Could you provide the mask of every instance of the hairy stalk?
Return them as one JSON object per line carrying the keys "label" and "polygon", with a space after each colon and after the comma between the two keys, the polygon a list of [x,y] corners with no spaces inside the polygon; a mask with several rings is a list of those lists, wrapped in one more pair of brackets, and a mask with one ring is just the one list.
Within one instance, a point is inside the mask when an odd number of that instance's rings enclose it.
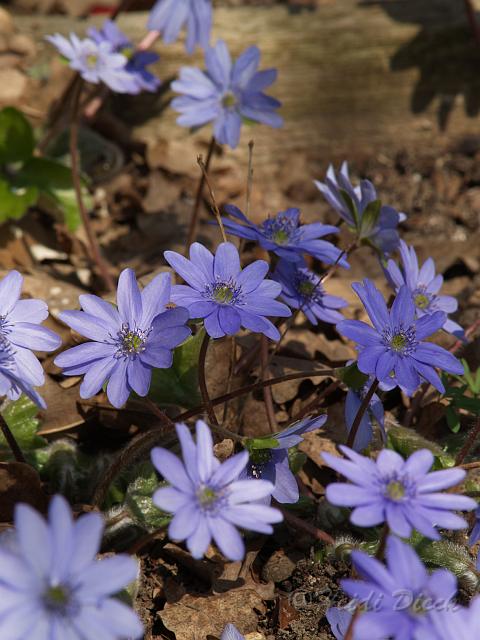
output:
{"label": "hairy stalk", "polygon": [[199,384],[200,389],[204,406],[208,415],[211,424],[218,427],[218,422],[208,391],[206,380],[206,372],[205,370],[206,356],[210,339],[210,336],[205,332],[200,351],[198,368]]}
{"label": "hairy stalk", "polygon": [[144,547],[158,538],[163,536],[165,529],[169,526],[166,524],[152,532],[146,534],[138,539],[128,548],[127,553],[130,555],[137,555]]}
{"label": "hairy stalk", "polygon": [[26,463],[25,457],[22,451],[9,427],[7,423],[0,413],[0,428],[3,435],[14,457],[17,462]]}
{"label": "hairy stalk", "polygon": [[253,160],[254,140],[250,140],[248,144],[248,168],[247,179],[246,202],[245,216],[249,218],[251,203],[251,198],[253,183]]}
{"label": "hairy stalk", "polygon": [[205,172],[202,170],[196,194],[194,205],[191,216],[186,245],[186,251],[188,251],[189,247],[195,240],[200,210],[205,184],[205,175],[208,174],[216,143],[215,139],[212,135],[209,146],[205,166]]}
{"label": "hairy stalk", "polygon": [[115,287],[114,281],[109,271],[107,264],[101,254],[98,242],[91,224],[90,217],[83,200],[80,164],[79,165],[78,145],[79,113],[80,98],[83,85],[83,80],[79,78],[76,85],[73,101],[70,132],[70,144],[71,166],[72,179],[74,186],[77,203],[88,240],[90,257],[97,267],[108,291],[113,291]]}
{"label": "hairy stalk", "polygon": [[292,417],[292,421],[297,421],[301,419],[312,412],[320,403],[334,392],[341,384],[341,380],[335,380],[328,385],[325,389],[318,393],[314,399],[304,407],[300,410]]}
{"label": "hairy stalk", "polygon": [[371,400],[377,389],[379,385],[379,381],[376,379],[374,379],[359,408],[356,415],[346,443],[348,447],[352,448],[362,419],[364,415],[367,410]]}
{"label": "hairy stalk", "polygon": [[175,425],[173,421],[158,407],[156,403],[151,400],[147,395],[144,399],[145,403],[154,415],[159,418],[160,425],[164,427],[168,427],[173,429]]}
{"label": "hairy stalk", "polygon": [[465,459],[474,447],[480,434],[480,417],[477,419],[475,427],[471,431],[468,436],[463,446],[459,452],[456,458],[456,465],[462,465]]}
{"label": "hairy stalk", "polygon": [[355,239],[348,247],[342,251],[333,264],[329,267],[325,273],[321,278],[319,284],[323,284],[333,276],[339,265],[340,261],[343,257],[347,257],[353,253],[358,247],[357,241]]}
{"label": "hairy stalk", "polygon": [[[234,374],[235,365],[236,349],[236,340],[235,336],[231,336],[231,347],[229,369],[229,374],[227,384],[227,393],[231,391],[233,378]],[[228,401],[226,401],[224,405],[222,423],[226,422],[228,407]]]}
{"label": "hairy stalk", "polygon": [[208,176],[208,171],[206,165],[204,164],[202,156],[197,157],[197,161],[202,171],[203,176],[209,192],[212,203],[212,208],[218,224],[222,237],[223,242],[227,242],[227,240],[219,208],[216,201],[215,195]]}
{"label": "hairy stalk", "polygon": [[[266,410],[267,419],[271,433],[276,433],[278,430],[273,401],[272,390],[270,386],[263,386],[263,392],[264,402]],[[269,363],[268,344],[268,338],[262,334],[260,337],[261,375],[262,382],[269,379],[268,367]]]}

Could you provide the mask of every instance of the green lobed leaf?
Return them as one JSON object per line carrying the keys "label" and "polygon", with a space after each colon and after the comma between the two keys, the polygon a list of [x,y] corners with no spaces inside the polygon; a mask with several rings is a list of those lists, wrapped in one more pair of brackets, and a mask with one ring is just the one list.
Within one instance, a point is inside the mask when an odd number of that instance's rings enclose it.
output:
{"label": "green lobed leaf", "polygon": [[181,345],[175,349],[172,367],[168,369],[157,369],[153,371],[152,381],[148,397],[159,405],[175,405],[190,408],[200,404],[201,400],[198,382],[198,363],[201,345],[205,334],[203,327],[195,335],[190,337]]}
{"label": "green lobed leaf", "polygon": [[381,201],[377,199],[369,203],[363,212],[361,221],[359,234],[360,238],[364,237],[368,237],[377,224],[380,213],[381,207]]}
{"label": "green lobed leaf", "polygon": [[6,107],[0,111],[0,164],[6,164],[26,161],[32,156],[35,145],[33,130],[29,122],[21,112],[12,107]]}
{"label": "green lobed leaf", "polygon": [[338,378],[349,388],[358,391],[362,389],[365,385],[368,380],[368,375],[364,374],[359,370],[356,362],[351,365],[336,369]]}
{"label": "green lobed leaf", "polygon": [[149,531],[153,531],[166,525],[172,517],[159,509],[154,504],[152,498],[153,494],[159,487],[158,478],[152,463],[146,462],[136,468],[136,473],[135,478],[128,486],[125,496],[124,508],[126,508],[136,522]]}
{"label": "green lobed leaf", "polygon": [[20,186],[35,186],[40,190],[45,191],[49,191],[57,189],[63,190],[72,189],[72,180],[71,169],[57,161],[49,158],[31,157],[23,165],[15,174],[14,181]]}
{"label": "green lobed leaf", "polygon": [[245,446],[249,451],[267,449],[276,448],[280,442],[275,438],[270,436],[266,436],[261,438],[250,438],[245,441]]}
{"label": "green lobed leaf", "polygon": [[34,205],[37,201],[38,197],[38,189],[35,187],[16,187],[3,178],[0,178],[0,223],[10,219],[19,219],[26,213],[30,206]]}
{"label": "green lobed leaf", "polygon": [[455,466],[455,458],[444,451],[441,446],[422,437],[415,430],[400,426],[392,426],[388,431],[387,438],[388,444],[391,448],[399,453],[406,458],[419,449],[427,449],[431,451],[435,459],[433,469],[438,469],[449,468]]}
{"label": "green lobed leaf", "polygon": [[[1,414],[11,431],[20,447],[28,456],[29,451],[45,446],[46,440],[36,434],[39,426],[39,420],[37,416],[39,409],[27,396],[23,395],[18,400],[8,402],[1,412]],[[0,449],[10,450],[2,434],[0,434]]]}

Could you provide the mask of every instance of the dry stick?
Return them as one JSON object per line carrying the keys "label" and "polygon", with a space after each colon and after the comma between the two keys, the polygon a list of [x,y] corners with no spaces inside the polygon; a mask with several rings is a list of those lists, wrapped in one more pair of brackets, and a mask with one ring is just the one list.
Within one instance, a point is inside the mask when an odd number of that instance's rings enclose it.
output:
{"label": "dry stick", "polygon": [[97,239],[92,227],[90,218],[83,199],[80,171],[78,152],[78,126],[80,98],[83,85],[83,80],[79,78],[76,85],[73,101],[70,134],[71,173],[75,191],[77,203],[85,230],[88,238],[90,257],[97,266],[100,272],[105,285],[108,291],[113,291],[115,288],[114,280],[109,272],[108,267],[101,254]]}
{"label": "dry stick", "polygon": [[205,183],[205,173],[209,173],[208,172],[216,143],[214,138],[212,135],[209,146],[205,165],[205,172],[202,170],[196,194],[194,205],[191,216],[186,245],[186,252],[195,239],[200,210]]}
{"label": "dry stick", "polygon": [[215,195],[208,177],[208,172],[207,167],[204,163],[201,154],[197,159],[197,163],[198,163],[202,171],[203,176],[209,192],[212,203],[212,208],[221,232],[223,242],[227,242],[227,238],[225,232],[219,208],[216,201]]}
{"label": "dry stick", "polygon": [[467,471],[475,469],[480,468],[480,461],[475,461],[477,462],[466,463],[462,463],[464,464],[456,465],[463,469]]}
{"label": "dry stick", "polygon": [[359,408],[356,415],[346,443],[348,447],[352,448],[362,419],[364,415],[367,410],[371,400],[379,385],[379,381],[376,379],[374,379]]}
{"label": "dry stick", "polygon": [[292,525],[297,530],[302,531],[310,535],[314,538],[322,541],[328,544],[334,544],[335,542],[334,538],[324,531],[304,521],[296,516],[286,509],[277,504],[276,506],[282,513],[286,522]]}
{"label": "dry stick", "polygon": [[475,10],[471,0],[464,0],[465,9],[470,28],[477,44],[480,44],[480,29],[476,19]]}
{"label": "dry stick", "polygon": [[199,385],[203,402],[211,423],[218,427],[219,425],[208,391],[206,380],[206,374],[205,370],[206,356],[210,338],[207,332],[205,332],[200,351],[198,369]]}
{"label": "dry stick", "polygon": [[478,417],[475,426],[470,433],[463,446],[456,458],[456,465],[461,465],[474,446],[478,437],[480,436],[480,417]]}
{"label": "dry stick", "polygon": [[[276,433],[278,429],[277,421],[276,420],[271,387],[265,386],[263,389],[263,394],[267,417],[271,433]],[[268,339],[263,333],[260,337],[261,373],[261,378],[263,382],[269,378],[268,370]]]}
{"label": "dry stick", "polygon": [[314,398],[314,400],[309,403],[295,414],[292,418],[292,422],[297,421],[301,419],[305,416],[309,414],[325,399],[335,391],[341,384],[341,380],[336,380],[331,383]]}
{"label": "dry stick", "polygon": [[26,460],[22,451],[9,427],[7,423],[0,413],[0,428],[5,439],[11,450],[14,457],[17,462],[26,463]]}

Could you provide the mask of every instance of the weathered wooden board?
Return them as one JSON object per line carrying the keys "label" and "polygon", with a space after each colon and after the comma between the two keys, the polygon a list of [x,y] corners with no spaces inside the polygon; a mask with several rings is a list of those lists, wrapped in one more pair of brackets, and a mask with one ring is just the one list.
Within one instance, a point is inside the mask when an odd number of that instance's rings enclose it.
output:
{"label": "weathered wooden board", "polygon": [[[312,156],[334,158],[365,152],[389,153],[390,149],[415,145],[444,146],[455,136],[478,131],[478,121],[474,119],[480,103],[480,49],[472,40],[466,24],[462,0],[384,0],[359,2],[355,0],[321,0],[316,11],[290,14],[285,7],[255,8],[219,8],[215,13],[214,38],[223,37],[236,55],[248,45],[256,44],[262,49],[262,66],[277,66],[280,76],[273,92],[283,103],[284,129],[276,131],[260,126],[246,129],[239,154],[243,155],[248,138],[255,137],[257,167],[279,165],[289,154],[300,151]],[[85,30],[85,23],[57,17],[24,17],[18,19],[19,28],[40,40],[45,33]],[[137,133],[148,142],[159,138],[182,140],[190,134],[174,125],[175,114],[169,110],[138,128]],[[162,56],[156,71],[164,78],[172,77],[180,65],[191,62],[185,55],[181,44],[166,46],[159,42],[157,49]],[[130,14],[121,17],[120,26],[137,41],[144,32],[147,14]],[[439,116],[450,111],[446,131],[439,129]],[[51,55],[50,47],[44,46],[40,55]],[[207,140],[207,132],[195,135]],[[200,54],[193,62],[201,63]]]}

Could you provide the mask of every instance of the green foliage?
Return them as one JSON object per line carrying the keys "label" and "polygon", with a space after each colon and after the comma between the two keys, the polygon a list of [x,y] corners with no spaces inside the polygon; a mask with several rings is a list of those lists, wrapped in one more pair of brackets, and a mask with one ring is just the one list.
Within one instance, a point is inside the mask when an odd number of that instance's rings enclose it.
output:
{"label": "green foliage", "polygon": [[0,112],[0,223],[10,219],[19,219],[34,205],[38,202],[40,196],[47,196],[64,215],[69,229],[73,231],[79,226],[80,220],[76,204],[72,199],[73,189],[71,171],[67,166],[51,158],[34,156],[35,142],[32,126],[21,112],[8,106]]}
{"label": "green foliage", "polygon": [[[461,425],[460,416],[462,412],[474,416],[480,416],[480,367],[474,372],[471,371],[466,360],[462,359],[462,363],[465,370],[463,376],[450,376],[446,374],[442,375],[443,382],[446,390],[445,397],[450,401],[446,411],[446,417],[448,425],[452,432],[457,433]],[[452,379],[460,383],[460,386],[452,384]]]}
{"label": "green foliage", "polygon": [[359,370],[356,362],[351,365],[336,369],[338,378],[349,388],[358,391],[362,389],[365,385],[368,380],[368,375],[363,373]]}
{"label": "green foliage", "polygon": [[151,463],[144,463],[137,467],[134,479],[129,484],[126,491],[123,507],[129,512],[133,520],[148,531],[152,531],[160,528],[166,525],[170,521],[171,517],[157,508],[153,503],[152,496],[156,489],[159,488],[159,482],[154,468]]}
{"label": "green foliage", "polygon": [[[38,407],[27,397],[23,395],[17,400],[8,402],[1,412],[1,414],[11,431],[20,447],[27,457],[31,457],[31,451],[39,448],[45,446],[46,441],[36,434],[39,426],[39,421],[37,417],[38,411]],[[0,434],[0,453],[6,457],[10,457],[9,448],[2,434]]]}
{"label": "green foliage", "polygon": [[419,449],[429,449],[433,454],[435,459],[433,469],[441,469],[455,466],[455,459],[443,450],[441,446],[426,439],[419,435],[415,430],[400,426],[391,426],[387,436],[388,446],[399,453],[406,458]]}
{"label": "green foliage", "polygon": [[275,437],[271,436],[265,436],[258,438],[250,438],[245,440],[245,447],[250,451],[258,450],[275,448],[278,446],[279,442]]}
{"label": "green foliage", "polygon": [[377,199],[369,203],[363,213],[359,233],[359,237],[361,238],[365,237],[366,239],[371,233],[377,224],[380,213],[381,207],[381,201]]}
{"label": "green foliage", "polygon": [[201,403],[198,381],[198,363],[201,345],[205,334],[203,327],[196,335],[190,337],[181,345],[174,350],[173,366],[168,369],[154,369],[151,386],[148,397],[161,406],[175,405],[187,408],[193,407]]}

